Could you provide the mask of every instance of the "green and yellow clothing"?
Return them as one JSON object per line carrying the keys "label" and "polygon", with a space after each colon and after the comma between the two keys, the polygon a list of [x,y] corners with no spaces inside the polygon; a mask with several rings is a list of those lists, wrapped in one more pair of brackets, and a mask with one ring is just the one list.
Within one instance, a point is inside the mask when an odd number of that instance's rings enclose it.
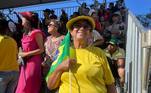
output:
{"label": "green and yellow clothing", "polygon": [[[70,72],[64,72],[61,77],[61,84],[59,89],[59,93],[70,93],[70,89],[72,93],[107,93],[106,85],[109,85],[114,83],[114,79],[110,70],[110,68],[107,61],[106,57],[104,53],[101,49],[94,47],[91,46],[84,49],[75,49],[76,58],[77,62],[71,69],[71,74],[68,73]],[[71,78],[71,83],[69,78],[69,77]]]}
{"label": "green and yellow clothing", "polygon": [[15,41],[15,40],[8,36],[4,36],[0,35],[0,71],[18,71],[19,70],[19,66],[17,62],[17,53],[18,55],[17,45]]}

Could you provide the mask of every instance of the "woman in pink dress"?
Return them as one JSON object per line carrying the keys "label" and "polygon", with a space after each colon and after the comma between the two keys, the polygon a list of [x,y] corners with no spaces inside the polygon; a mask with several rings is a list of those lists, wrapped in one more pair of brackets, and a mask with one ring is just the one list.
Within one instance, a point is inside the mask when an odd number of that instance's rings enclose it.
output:
{"label": "woman in pink dress", "polygon": [[23,37],[21,41],[22,41],[22,46],[23,52],[19,54],[24,60],[26,62],[24,66],[23,64],[21,67],[20,75],[17,88],[16,91],[16,93],[40,93],[41,81],[42,76],[41,75],[41,64],[43,60],[42,59],[41,55],[44,51],[44,44],[43,46],[44,40],[44,35],[41,30],[34,28],[37,28],[37,20],[35,18],[34,14],[31,12],[24,12],[20,13],[22,16],[22,24],[24,28],[25,32],[24,31]]}

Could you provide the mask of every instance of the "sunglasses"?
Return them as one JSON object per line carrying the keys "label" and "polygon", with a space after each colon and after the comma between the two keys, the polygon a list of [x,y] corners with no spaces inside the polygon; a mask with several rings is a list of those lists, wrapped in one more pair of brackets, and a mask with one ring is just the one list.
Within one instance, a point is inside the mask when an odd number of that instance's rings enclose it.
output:
{"label": "sunglasses", "polygon": [[80,29],[82,26],[84,29],[91,30],[92,28],[90,25],[86,24],[74,24],[72,27],[73,30],[75,28]]}
{"label": "sunglasses", "polygon": [[52,26],[56,27],[56,25],[52,24],[48,24],[48,27],[54,27]]}

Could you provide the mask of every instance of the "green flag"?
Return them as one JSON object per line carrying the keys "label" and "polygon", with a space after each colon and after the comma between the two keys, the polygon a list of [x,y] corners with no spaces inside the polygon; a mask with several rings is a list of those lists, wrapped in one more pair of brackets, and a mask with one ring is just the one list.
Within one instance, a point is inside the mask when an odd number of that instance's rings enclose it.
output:
{"label": "green flag", "polygon": [[49,71],[46,77],[46,81],[48,81],[48,77],[53,73],[58,66],[58,65],[62,63],[62,61],[69,57],[70,53],[70,33],[69,30],[67,34],[60,45],[58,49],[59,51],[57,59],[53,62]]}

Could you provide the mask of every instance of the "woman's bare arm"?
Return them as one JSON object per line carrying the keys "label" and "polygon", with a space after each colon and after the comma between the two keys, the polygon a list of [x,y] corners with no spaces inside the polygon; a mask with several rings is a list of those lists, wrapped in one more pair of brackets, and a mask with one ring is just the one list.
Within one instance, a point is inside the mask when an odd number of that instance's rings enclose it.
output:
{"label": "woman's bare arm", "polygon": [[54,89],[58,87],[60,83],[62,72],[59,66],[52,74],[48,79],[47,86],[50,90]]}
{"label": "woman's bare arm", "polygon": [[48,80],[47,85],[50,90],[57,88],[59,85],[61,80],[61,76],[63,72],[69,71],[70,66],[76,63],[76,61],[77,60],[73,59],[68,58],[68,59],[63,61],[56,69],[51,75],[51,76],[48,77]]}
{"label": "woman's bare arm", "polygon": [[114,84],[110,84],[112,85],[106,85],[107,89],[107,93],[117,93],[117,92],[116,88]]}
{"label": "woman's bare arm", "polygon": [[40,54],[44,52],[44,43],[42,34],[39,33],[35,35],[35,39],[37,43],[39,48],[35,50],[27,52],[20,53],[19,55],[23,57],[25,57],[35,55]]}

